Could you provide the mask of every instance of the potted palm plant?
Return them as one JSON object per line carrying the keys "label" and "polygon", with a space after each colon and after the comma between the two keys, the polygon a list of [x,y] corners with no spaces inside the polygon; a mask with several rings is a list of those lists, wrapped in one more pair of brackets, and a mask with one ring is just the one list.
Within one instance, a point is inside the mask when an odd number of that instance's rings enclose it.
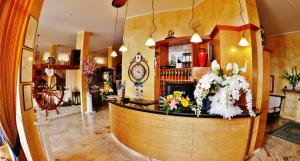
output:
{"label": "potted palm plant", "polygon": [[283,73],[282,78],[287,80],[290,84],[291,85],[293,90],[295,90],[296,87],[300,80],[300,74],[297,70],[297,67],[296,66],[292,68],[292,73],[288,73],[287,70],[284,70],[284,75]]}

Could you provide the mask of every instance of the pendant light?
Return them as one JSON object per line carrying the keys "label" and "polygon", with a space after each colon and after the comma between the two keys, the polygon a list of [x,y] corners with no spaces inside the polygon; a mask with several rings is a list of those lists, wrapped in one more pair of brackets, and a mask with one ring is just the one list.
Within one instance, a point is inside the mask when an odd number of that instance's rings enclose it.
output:
{"label": "pendant light", "polygon": [[[239,46],[245,47],[250,45],[249,44],[246,38],[245,37],[245,33],[246,29],[244,29],[242,37],[239,43]],[[240,16],[242,21],[244,25],[245,28],[246,23],[245,22],[242,15],[242,9],[241,0],[239,0],[240,8]]]}
{"label": "pendant light", "polygon": [[153,38],[152,39],[152,35],[156,30],[156,26],[154,16],[154,0],[152,0],[152,24],[154,25],[154,29],[151,33],[145,44],[146,46],[151,47],[156,45],[156,44]]}
{"label": "pendant light", "polygon": [[194,15],[194,8],[195,0],[193,0],[192,7],[192,16],[189,23],[189,27],[194,31],[194,33],[191,38],[190,41],[190,42],[194,43],[198,43],[202,42],[202,40],[200,36],[197,32],[195,28],[197,27],[193,27],[192,24],[193,19]]}
{"label": "pendant light", "polygon": [[123,42],[120,48],[119,47],[119,51],[123,52],[123,53],[127,51],[128,51],[128,50],[125,44],[125,29],[126,23],[127,13],[128,3],[129,3],[127,0],[125,14],[124,25],[123,40]]}
{"label": "pendant light", "polygon": [[[117,7],[117,12],[115,22],[115,26],[114,35],[113,46],[114,48],[115,42],[116,33],[117,27],[117,23],[118,13],[118,9]],[[112,57],[116,57],[117,55],[116,51],[114,49],[111,54]]]}

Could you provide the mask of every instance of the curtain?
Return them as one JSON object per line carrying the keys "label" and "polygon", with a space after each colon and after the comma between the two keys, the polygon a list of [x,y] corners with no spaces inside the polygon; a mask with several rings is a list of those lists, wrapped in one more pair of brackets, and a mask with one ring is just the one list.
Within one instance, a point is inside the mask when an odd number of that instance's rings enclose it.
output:
{"label": "curtain", "polygon": [[14,152],[16,156],[21,155],[18,160],[26,160],[22,151],[18,134],[16,122],[16,93],[18,77],[18,70],[20,59],[20,42],[22,41],[20,38],[23,26],[26,24],[26,19],[28,15],[28,11],[30,0],[0,0],[0,65],[0,127],[6,141]]}

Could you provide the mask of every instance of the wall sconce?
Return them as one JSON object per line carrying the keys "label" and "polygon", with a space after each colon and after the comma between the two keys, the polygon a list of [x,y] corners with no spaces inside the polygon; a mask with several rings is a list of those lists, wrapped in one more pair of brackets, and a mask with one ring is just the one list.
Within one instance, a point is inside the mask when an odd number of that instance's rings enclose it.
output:
{"label": "wall sconce", "polygon": [[100,57],[95,57],[94,59],[97,64],[105,64],[105,62],[104,58]]}
{"label": "wall sconce", "polygon": [[61,54],[59,54],[58,57],[58,61],[62,62],[62,63],[70,61],[69,60],[69,54],[63,53]]}

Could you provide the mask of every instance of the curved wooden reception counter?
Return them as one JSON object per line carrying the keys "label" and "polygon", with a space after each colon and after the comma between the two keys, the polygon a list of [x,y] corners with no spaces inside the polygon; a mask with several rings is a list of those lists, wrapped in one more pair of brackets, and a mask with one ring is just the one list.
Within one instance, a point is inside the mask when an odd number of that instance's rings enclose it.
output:
{"label": "curved wooden reception counter", "polygon": [[230,120],[226,120],[219,116],[215,115],[203,115],[199,118],[193,114],[173,113],[166,115],[164,111],[148,110],[140,108],[135,108],[119,102],[110,102],[110,121],[112,133],[122,144],[135,151],[145,156],[160,160],[169,161],[186,161],[190,160],[217,161],[239,161],[244,160],[247,155],[251,154],[254,149],[256,138],[259,117],[259,113],[255,118],[251,118],[248,114],[243,114]]}

